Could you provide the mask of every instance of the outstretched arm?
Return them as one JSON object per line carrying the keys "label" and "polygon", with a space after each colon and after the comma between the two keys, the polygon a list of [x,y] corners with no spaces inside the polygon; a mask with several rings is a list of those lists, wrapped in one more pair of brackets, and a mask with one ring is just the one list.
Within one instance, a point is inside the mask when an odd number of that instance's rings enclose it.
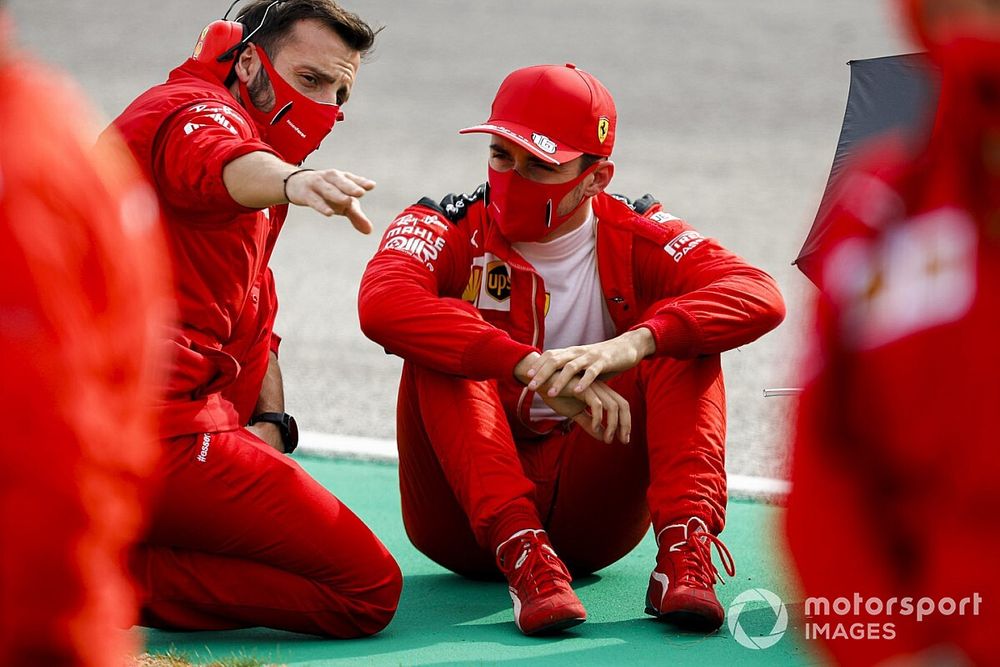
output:
{"label": "outstretched arm", "polygon": [[362,210],[359,199],[375,187],[375,182],[362,176],[335,169],[315,170],[304,170],[284,162],[274,154],[262,151],[257,151],[239,157],[226,164],[223,170],[223,180],[231,198],[242,206],[259,209],[286,203],[309,207],[326,216],[338,215],[346,217],[358,231],[368,235],[372,230],[372,224]]}
{"label": "outstretched arm", "polygon": [[341,215],[347,217],[355,228],[364,233],[371,232],[371,225],[361,208],[359,199],[376,184],[367,178],[336,169],[304,170],[285,162],[275,154],[272,148],[255,136],[251,123],[240,108],[214,99],[192,104],[173,115],[159,135],[154,149],[153,170],[158,189],[170,205],[181,210],[193,210],[218,214],[224,219],[230,215],[287,203],[310,207],[324,215]]}

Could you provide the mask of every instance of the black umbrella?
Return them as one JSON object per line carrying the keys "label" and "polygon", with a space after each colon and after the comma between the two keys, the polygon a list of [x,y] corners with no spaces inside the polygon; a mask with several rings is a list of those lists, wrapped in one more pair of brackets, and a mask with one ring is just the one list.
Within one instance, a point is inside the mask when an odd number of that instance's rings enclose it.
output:
{"label": "black umbrella", "polygon": [[899,131],[914,137],[923,136],[937,100],[937,88],[923,54],[902,55],[850,61],[851,79],[847,105],[841,132],[827,185],[813,225],[797,258],[794,262],[807,277],[816,282],[818,253],[828,233],[827,214],[832,203],[838,180],[850,158],[867,140],[889,131]]}

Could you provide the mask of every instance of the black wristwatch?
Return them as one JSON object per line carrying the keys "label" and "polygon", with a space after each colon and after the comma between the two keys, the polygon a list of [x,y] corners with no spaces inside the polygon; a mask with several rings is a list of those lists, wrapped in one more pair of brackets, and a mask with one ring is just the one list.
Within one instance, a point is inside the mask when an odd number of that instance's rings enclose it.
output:
{"label": "black wristwatch", "polygon": [[297,448],[299,437],[298,428],[295,419],[287,413],[267,412],[256,415],[250,419],[249,425],[254,425],[261,422],[265,422],[272,423],[277,425],[281,434],[285,454],[290,454]]}

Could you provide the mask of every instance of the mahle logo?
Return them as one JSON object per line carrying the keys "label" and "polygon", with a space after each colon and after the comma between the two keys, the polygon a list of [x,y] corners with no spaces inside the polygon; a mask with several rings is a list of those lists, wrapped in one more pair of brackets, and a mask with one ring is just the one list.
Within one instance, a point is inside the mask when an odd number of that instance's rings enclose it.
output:
{"label": "mahle logo", "polygon": [[[756,650],[770,648],[781,640],[787,628],[788,622],[788,615],[785,607],[780,598],[771,591],[760,588],[753,588],[745,591],[736,597],[728,608],[728,624],[731,634],[738,643],[747,648]],[[746,618],[749,614],[759,610],[759,605],[754,605],[754,609],[744,611],[748,603],[761,603],[770,607],[775,617],[774,625],[769,633],[764,635],[749,635],[740,623],[741,613]]]}

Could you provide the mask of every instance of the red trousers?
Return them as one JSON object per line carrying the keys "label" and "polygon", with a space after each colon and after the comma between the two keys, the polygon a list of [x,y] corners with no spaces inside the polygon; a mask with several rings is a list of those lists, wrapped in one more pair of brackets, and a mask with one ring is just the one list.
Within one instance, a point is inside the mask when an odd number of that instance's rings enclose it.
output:
{"label": "red trousers", "polygon": [[726,482],[724,466],[725,396],[719,356],[692,359],[652,358],[609,382],[629,402],[634,426],[629,445],[597,441],[577,426],[538,439],[515,442],[493,381],[475,381],[434,371],[407,361],[404,365],[397,406],[397,433],[403,520],[409,538],[419,551],[448,569],[471,577],[493,577],[498,574],[493,555],[497,546],[519,529],[544,527],[561,558],[576,573],[594,572],[620,559],[638,544],[652,522],[657,531],[679,519],[697,516],[715,533],[723,529],[726,499]]}
{"label": "red trousers", "polygon": [[374,634],[386,626],[395,613],[403,582],[396,562],[370,528],[291,459],[269,448],[244,428],[236,431],[173,438],[164,442],[163,483],[159,501],[154,504],[150,533],[133,558],[135,577],[142,590],[142,623],[155,628],[214,630],[259,626],[333,637],[347,638]]}

